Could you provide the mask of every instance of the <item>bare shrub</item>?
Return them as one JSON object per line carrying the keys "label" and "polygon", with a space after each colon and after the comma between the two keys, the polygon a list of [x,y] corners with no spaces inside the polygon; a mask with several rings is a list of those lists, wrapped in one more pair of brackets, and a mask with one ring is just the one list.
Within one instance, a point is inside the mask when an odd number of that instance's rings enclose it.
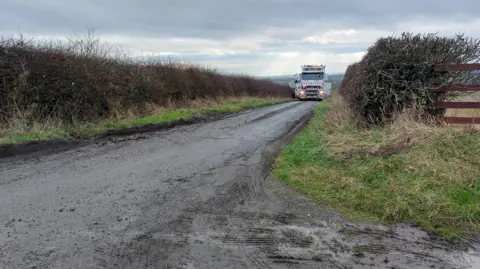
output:
{"label": "bare shrub", "polygon": [[433,107],[433,102],[444,100],[451,96],[444,93],[434,93],[426,91],[427,88],[451,85],[456,82],[467,83],[473,83],[478,81],[479,77],[463,72],[436,72],[434,69],[437,64],[452,64],[477,62],[480,58],[480,41],[458,34],[453,37],[440,37],[435,34],[422,34],[403,33],[399,36],[385,37],[378,39],[374,45],[369,48],[366,54],[360,62],[351,65],[342,84],[341,91],[346,100],[363,122],[376,125],[391,121],[398,112],[408,108],[413,108],[424,116],[435,116],[444,114],[444,109],[437,109]]}
{"label": "bare shrub", "polygon": [[354,63],[350,64],[347,68],[343,79],[338,92],[345,100],[349,100],[348,103],[352,103],[353,102],[352,98],[354,98],[354,93],[355,93],[358,86],[359,70],[360,65],[358,61]]}

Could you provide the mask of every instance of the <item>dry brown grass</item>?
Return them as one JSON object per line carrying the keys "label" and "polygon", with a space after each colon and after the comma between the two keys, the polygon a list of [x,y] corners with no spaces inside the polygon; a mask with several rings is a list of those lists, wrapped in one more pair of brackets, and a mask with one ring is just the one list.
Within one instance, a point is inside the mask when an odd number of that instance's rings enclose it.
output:
{"label": "dry brown grass", "polygon": [[214,112],[237,112],[248,108],[252,108],[284,102],[291,100],[265,96],[261,98],[249,96],[232,97],[204,98],[195,100],[178,102],[172,101],[166,105],[160,106],[153,104],[145,104],[141,111],[131,107],[123,110],[116,109],[109,118],[99,120],[86,123],[76,121],[69,123],[64,122],[60,119],[49,119],[42,121],[30,121],[20,118],[13,119],[6,123],[0,125],[0,145],[52,138],[80,137],[84,137],[100,133],[125,127],[131,127],[162,123],[174,120],[186,119],[199,114]]}
{"label": "dry brown grass", "polygon": [[370,155],[375,156],[388,156],[400,150],[424,143],[442,136],[451,131],[451,130],[443,126],[437,126],[430,124],[418,120],[414,111],[406,110],[396,115],[392,124],[383,127],[371,128],[361,128],[358,120],[348,106],[341,96],[334,95],[329,102],[329,108],[327,117],[325,121],[325,129],[328,135],[327,136],[326,146],[332,153],[350,158]]}

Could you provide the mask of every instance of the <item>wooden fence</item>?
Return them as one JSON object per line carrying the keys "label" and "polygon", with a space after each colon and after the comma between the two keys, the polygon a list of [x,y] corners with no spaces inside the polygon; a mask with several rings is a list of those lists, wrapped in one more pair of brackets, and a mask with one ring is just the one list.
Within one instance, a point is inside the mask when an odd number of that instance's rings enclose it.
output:
{"label": "wooden fence", "polygon": [[[444,102],[435,102],[434,105],[436,108],[457,109],[480,109],[480,101],[475,102],[457,101],[446,101]],[[433,89],[429,89],[429,91],[434,92],[473,92],[480,92],[480,85],[462,84],[454,84],[449,87],[444,87]],[[456,71],[473,71],[480,70],[480,64],[447,64],[443,65],[436,65],[435,71],[443,72]],[[444,116],[443,119],[444,122],[454,124],[480,124],[480,117],[466,117]]]}

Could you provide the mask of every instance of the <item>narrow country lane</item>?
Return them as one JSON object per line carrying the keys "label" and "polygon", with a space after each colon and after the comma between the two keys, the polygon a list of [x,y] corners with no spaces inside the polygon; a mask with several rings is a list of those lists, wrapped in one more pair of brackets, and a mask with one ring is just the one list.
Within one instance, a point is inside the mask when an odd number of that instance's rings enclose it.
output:
{"label": "narrow country lane", "polygon": [[338,214],[312,202],[270,178],[269,170],[275,154],[305,123],[318,102],[292,102],[246,112],[211,123],[194,125],[151,134],[134,135],[129,138],[92,145],[37,158],[25,156],[0,160],[0,268],[10,269],[31,268],[41,269],[88,268],[203,268],[207,269],[250,268],[461,268],[448,263],[455,255],[449,244],[439,240],[431,241],[423,231],[402,225],[392,229],[380,226],[350,224]]}

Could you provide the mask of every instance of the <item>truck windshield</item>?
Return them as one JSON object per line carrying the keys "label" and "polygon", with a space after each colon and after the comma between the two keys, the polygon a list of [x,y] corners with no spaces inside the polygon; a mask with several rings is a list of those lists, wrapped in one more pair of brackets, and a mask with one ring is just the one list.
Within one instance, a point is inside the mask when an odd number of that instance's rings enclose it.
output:
{"label": "truck windshield", "polygon": [[323,80],[324,78],[325,77],[323,72],[321,73],[302,73],[301,75],[301,79],[304,80]]}

